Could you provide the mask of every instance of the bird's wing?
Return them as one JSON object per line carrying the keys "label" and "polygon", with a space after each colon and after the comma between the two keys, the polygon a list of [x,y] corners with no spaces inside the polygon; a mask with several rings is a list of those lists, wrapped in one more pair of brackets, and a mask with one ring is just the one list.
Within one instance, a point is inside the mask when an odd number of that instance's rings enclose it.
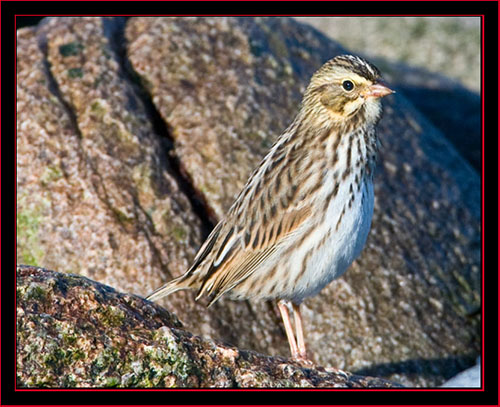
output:
{"label": "bird's wing", "polygon": [[299,228],[310,215],[310,207],[290,205],[286,209],[276,213],[271,218],[270,213],[266,217],[266,211],[260,213],[256,219],[251,219],[244,228],[237,229],[239,226],[221,227],[216,242],[212,247],[211,258],[203,275],[203,280],[198,292],[197,298],[204,294],[212,296],[211,303],[215,302],[218,298],[244,280],[263,264],[268,257],[273,254],[292,232]]}
{"label": "bird's wing", "polygon": [[278,145],[264,160],[259,168],[254,171],[247,184],[229,211],[225,219],[220,222],[202,247],[190,272],[197,277],[195,286],[199,288],[197,298],[203,295],[212,296],[213,302],[247,278],[256,270],[281,246],[287,243],[288,239],[311,215],[311,204],[306,198],[308,189],[319,179],[312,176],[298,185],[297,180],[305,178],[298,175],[301,170],[301,155],[296,151],[286,151]]}

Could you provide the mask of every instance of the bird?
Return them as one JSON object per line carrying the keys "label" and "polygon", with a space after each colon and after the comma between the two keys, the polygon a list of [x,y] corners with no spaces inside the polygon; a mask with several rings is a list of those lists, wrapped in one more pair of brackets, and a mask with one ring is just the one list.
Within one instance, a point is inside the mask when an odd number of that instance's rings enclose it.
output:
{"label": "bird", "polygon": [[[282,318],[292,358],[301,361],[308,361],[300,304],[307,298],[314,296],[329,283],[343,274],[363,250],[371,225],[374,203],[373,178],[379,144],[376,127],[382,115],[381,98],[395,92],[381,81],[380,71],[364,58],[352,55],[338,55],[325,63],[314,73],[305,91],[295,119],[277,139],[250,177],[226,214],[214,228],[197,253],[192,264],[187,271],[150,294],[146,299],[155,301],[178,290],[197,289],[196,300],[208,296],[208,307],[224,295],[236,300],[275,300]],[[295,333],[289,312],[293,312]]]}

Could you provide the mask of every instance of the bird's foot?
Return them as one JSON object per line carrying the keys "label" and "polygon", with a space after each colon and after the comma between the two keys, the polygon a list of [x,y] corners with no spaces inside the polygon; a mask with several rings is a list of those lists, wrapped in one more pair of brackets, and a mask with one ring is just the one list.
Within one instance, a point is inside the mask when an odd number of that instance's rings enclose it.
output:
{"label": "bird's foot", "polygon": [[302,354],[298,353],[292,356],[292,360],[297,363],[301,366],[307,368],[311,368],[314,366],[314,362],[308,358],[306,354],[304,353]]}

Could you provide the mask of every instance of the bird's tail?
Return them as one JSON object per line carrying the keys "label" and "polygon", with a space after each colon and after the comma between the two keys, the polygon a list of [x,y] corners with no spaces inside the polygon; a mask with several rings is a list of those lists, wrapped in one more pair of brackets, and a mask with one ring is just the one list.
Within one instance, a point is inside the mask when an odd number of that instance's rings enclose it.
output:
{"label": "bird's tail", "polygon": [[170,281],[147,296],[146,299],[150,301],[156,301],[170,294],[179,290],[190,288],[190,287],[185,275],[182,276]]}

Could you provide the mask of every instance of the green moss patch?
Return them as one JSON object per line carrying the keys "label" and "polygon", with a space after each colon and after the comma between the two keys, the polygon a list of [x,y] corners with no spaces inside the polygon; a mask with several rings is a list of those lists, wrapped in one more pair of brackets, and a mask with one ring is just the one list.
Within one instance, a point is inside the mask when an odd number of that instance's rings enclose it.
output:
{"label": "green moss patch", "polygon": [[59,52],[63,57],[74,56],[80,54],[84,48],[83,44],[82,44],[78,42],[70,42],[59,47]]}

